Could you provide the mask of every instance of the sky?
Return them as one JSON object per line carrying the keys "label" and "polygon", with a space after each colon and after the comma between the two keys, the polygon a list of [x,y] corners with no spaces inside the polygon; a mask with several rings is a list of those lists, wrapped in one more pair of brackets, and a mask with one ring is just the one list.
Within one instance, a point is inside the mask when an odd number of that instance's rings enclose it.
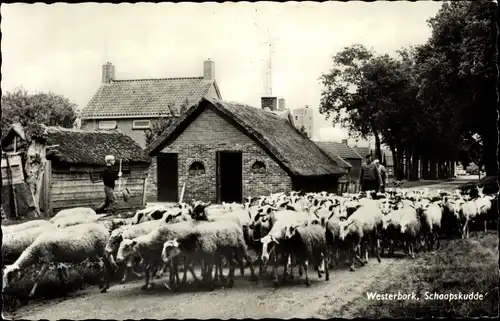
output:
{"label": "sky", "polygon": [[[348,138],[350,144],[355,143],[346,130],[324,118],[318,111],[322,88],[318,78],[332,67],[332,56],[347,46],[358,43],[381,53],[393,55],[399,48],[424,43],[431,34],[426,20],[435,15],[441,6],[441,2],[427,1],[369,2],[353,1],[349,2],[223,3],[99,4],[95,3],[75,4],[9,4],[1,6],[2,91],[10,91],[20,86],[31,92],[48,91],[64,95],[83,109],[101,84],[101,65],[108,61],[115,65],[116,79],[184,77],[203,76],[203,61],[209,58],[215,62],[215,75],[223,99],[260,107],[260,97],[266,94],[270,56],[272,57],[272,94],[285,98],[287,108],[294,109],[308,105],[315,110],[313,139],[338,141]],[[370,142],[358,141],[358,146],[365,146]],[[270,55],[270,42],[273,49]]]}

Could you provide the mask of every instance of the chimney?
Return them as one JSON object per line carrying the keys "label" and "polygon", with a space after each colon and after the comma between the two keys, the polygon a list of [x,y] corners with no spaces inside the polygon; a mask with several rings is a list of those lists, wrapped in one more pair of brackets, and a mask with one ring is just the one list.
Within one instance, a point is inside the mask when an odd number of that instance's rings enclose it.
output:
{"label": "chimney", "polygon": [[111,81],[115,79],[115,68],[113,64],[109,62],[108,62],[104,65],[102,65],[102,82],[103,84],[107,84],[111,83]]}
{"label": "chimney", "polygon": [[215,63],[209,59],[206,61],[204,61],[203,68],[204,72],[203,74],[203,78],[206,80],[215,80]]}
{"label": "chimney", "polygon": [[348,145],[348,140],[346,139],[342,139],[342,144]]}
{"label": "chimney", "polygon": [[264,109],[267,107],[268,108],[272,111],[276,111],[278,106],[277,105],[277,97],[269,96],[263,96],[265,97],[261,97],[261,108]]}
{"label": "chimney", "polygon": [[280,98],[278,101],[278,110],[280,111],[284,111],[285,109],[285,100],[284,98]]}

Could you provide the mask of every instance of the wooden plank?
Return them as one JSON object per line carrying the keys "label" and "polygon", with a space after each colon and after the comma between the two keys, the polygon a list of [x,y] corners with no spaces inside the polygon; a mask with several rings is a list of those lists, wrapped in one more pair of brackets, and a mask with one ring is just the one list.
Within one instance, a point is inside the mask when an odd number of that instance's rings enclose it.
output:
{"label": "wooden plank", "polygon": [[[80,191],[84,192],[88,192],[96,190],[103,191],[103,184],[93,184],[69,185],[53,184],[52,188],[55,194],[70,192],[76,192]],[[142,190],[143,184],[143,180],[139,183],[131,184],[122,184],[122,189],[126,187],[130,190]],[[118,191],[117,185],[114,190]]]}
{"label": "wooden plank", "polygon": [[40,207],[43,211],[45,217],[49,217],[50,203],[50,198],[51,190],[50,181],[51,171],[50,173],[51,165],[51,161],[47,160],[45,164],[44,172],[43,172],[41,188],[40,195]]}
{"label": "wooden plank", "polygon": [[[146,206],[147,187],[147,177],[145,178],[144,179],[142,191],[142,202],[141,204],[143,207]],[[132,195],[132,192],[131,193]]]}
{"label": "wooden plank", "polygon": [[[102,188],[103,184],[102,181],[97,182],[93,182],[89,179],[85,180],[63,180],[57,179],[57,180],[53,178],[53,182],[55,186],[68,187],[79,186],[84,187],[97,186],[101,186]],[[122,185],[138,185],[142,186],[144,178],[135,178],[133,179],[126,179],[122,181]]]}
{"label": "wooden plank", "polygon": [[[84,199],[80,200],[74,200],[56,201],[52,202],[53,213],[55,213],[63,209],[78,207],[87,207],[94,208],[102,204],[103,199]],[[132,197],[127,203],[123,202],[118,202],[117,209],[128,209],[137,208],[141,207],[142,197]]]}
{"label": "wooden plank", "polygon": [[[68,173],[64,174],[54,174],[54,172],[52,173],[53,181],[87,181],[95,183],[102,183],[102,178],[96,174],[92,175],[88,174],[76,175],[72,175]],[[146,175],[133,175],[135,176],[126,177],[122,177],[122,181],[134,180],[140,181],[142,184],[142,179],[148,176]]]}

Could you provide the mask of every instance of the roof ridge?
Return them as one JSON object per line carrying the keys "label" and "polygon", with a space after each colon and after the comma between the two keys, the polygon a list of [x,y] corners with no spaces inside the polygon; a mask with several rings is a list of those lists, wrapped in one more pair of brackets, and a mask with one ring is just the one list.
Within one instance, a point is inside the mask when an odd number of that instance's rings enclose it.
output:
{"label": "roof ridge", "polygon": [[147,78],[127,79],[120,79],[112,80],[112,84],[114,82],[123,82],[142,81],[161,80],[171,80],[190,79],[199,79],[201,80],[205,78],[202,76],[199,77],[172,77],[152,78]]}

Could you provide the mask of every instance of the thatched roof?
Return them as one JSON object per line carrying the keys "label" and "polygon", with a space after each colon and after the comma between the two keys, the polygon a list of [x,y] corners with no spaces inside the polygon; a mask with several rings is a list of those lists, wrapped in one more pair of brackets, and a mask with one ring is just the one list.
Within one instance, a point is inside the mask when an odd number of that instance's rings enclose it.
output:
{"label": "thatched roof", "polygon": [[149,164],[150,160],[141,147],[130,137],[118,131],[88,131],[55,127],[45,127],[43,135],[37,134],[33,139],[40,140],[44,140],[47,146],[59,145],[48,149],[51,151],[47,153],[47,158],[62,163],[84,165],[106,165],[104,160],[106,155],[114,155],[117,161],[121,159],[124,164]]}
{"label": "thatched roof", "polygon": [[260,109],[237,103],[227,102],[211,98],[202,98],[199,103],[191,107],[183,116],[179,118],[146,149],[147,154],[152,155],[174,140],[191,123],[206,109],[209,108],[234,125],[256,142],[290,174],[296,176],[302,176],[345,175],[345,170],[338,166],[336,162],[325,153],[312,141],[303,135],[285,118]]}

